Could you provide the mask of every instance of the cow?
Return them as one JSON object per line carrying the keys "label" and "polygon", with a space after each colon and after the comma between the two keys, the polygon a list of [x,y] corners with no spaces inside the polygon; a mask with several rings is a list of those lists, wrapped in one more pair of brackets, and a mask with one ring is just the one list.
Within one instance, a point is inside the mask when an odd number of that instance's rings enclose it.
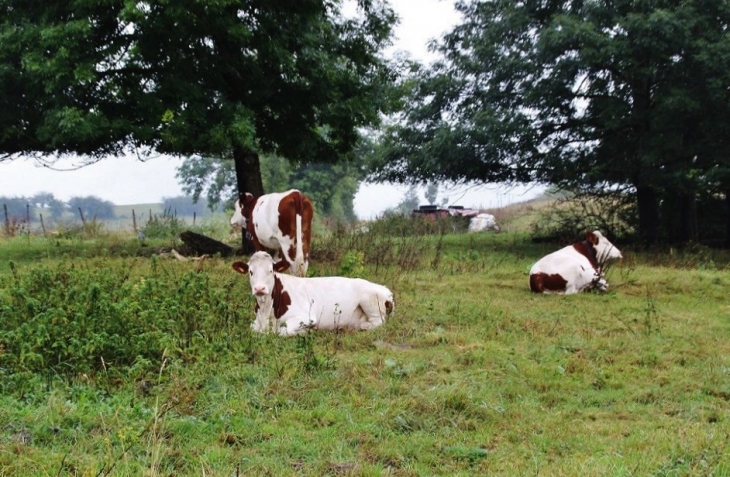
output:
{"label": "cow", "polygon": [[604,276],[604,265],[610,259],[622,259],[622,253],[598,231],[587,232],[586,239],[547,255],[535,263],[531,268],[529,282],[531,291],[538,293],[549,293],[572,294],[595,289],[606,292],[608,285]]}
{"label": "cow", "polygon": [[[314,210],[311,200],[298,190],[293,189],[285,192],[268,194],[256,197],[249,193],[241,194],[235,205],[235,211],[230,220],[231,225],[242,227],[251,236],[256,251],[273,251],[276,258],[288,265],[292,274],[302,277],[306,276],[311,242],[311,227]],[[279,257],[280,252],[283,258]]]}
{"label": "cow", "polygon": [[256,300],[255,319],[251,326],[255,332],[265,333],[272,331],[283,336],[289,336],[306,332],[311,329],[316,330],[337,330],[342,329],[369,330],[382,325],[394,312],[394,295],[387,287],[363,279],[342,277],[298,277],[277,272],[287,269],[284,262],[275,263],[269,253],[260,251],[253,254],[247,263],[239,261],[232,264],[234,270],[249,277],[252,293]]}
{"label": "cow", "polygon": [[469,224],[468,228],[469,232],[476,232],[492,230],[498,232],[500,231],[499,225],[497,223],[494,215],[486,213],[479,213],[479,214],[471,218]]}

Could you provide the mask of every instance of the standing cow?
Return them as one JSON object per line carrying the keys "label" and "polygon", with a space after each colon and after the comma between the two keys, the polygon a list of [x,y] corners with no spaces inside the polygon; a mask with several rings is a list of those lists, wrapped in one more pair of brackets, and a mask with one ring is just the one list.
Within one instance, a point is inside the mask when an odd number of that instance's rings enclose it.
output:
{"label": "standing cow", "polygon": [[606,291],[608,286],[603,273],[603,266],[607,260],[623,258],[621,252],[598,231],[587,232],[585,240],[563,248],[544,257],[534,264],[530,271],[530,288],[533,292],[542,293],[549,293],[572,294],[593,289]]}
{"label": "standing cow", "polygon": [[311,227],[314,211],[311,200],[295,188],[285,192],[267,194],[256,198],[250,193],[241,194],[235,205],[235,211],[230,221],[231,225],[238,225],[251,235],[256,251],[272,250],[276,259],[289,265],[291,273],[301,277],[306,276],[311,239]]}
{"label": "standing cow", "polygon": [[277,273],[276,267],[286,268],[286,264],[279,262],[277,265],[267,252],[257,252],[250,257],[249,263],[239,262],[233,263],[232,268],[240,273],[249,275],[252,292],[257,301],[255,320],[252,324],[252,329],[257,332],[273,331],[284,336],[294,335],[312,329],[328,330],[345,329],[366,330],[381,326],[394,312],[394,298],[392,292],[386,287],[363,279],[340,277],[314,277],[306,278]]}

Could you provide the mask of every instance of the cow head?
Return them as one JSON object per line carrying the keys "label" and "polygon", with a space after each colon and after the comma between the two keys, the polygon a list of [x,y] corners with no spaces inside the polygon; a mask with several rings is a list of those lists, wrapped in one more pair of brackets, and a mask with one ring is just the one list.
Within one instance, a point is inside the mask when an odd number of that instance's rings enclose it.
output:
{"label": "cow head", "polygon": [[253,254],[247,263],[239,261],[232,264],[232,268],[239,273],[249,275],[253,295],[257,297],[263,297],[271,294],[275,286],[275,271],[281,272],[290,266],[286,261],[281,261],[275,264],[272,257],[266,252],[261,251]]}
{"label": "cow head", "polygon": [[250,217],[253,207],[257,199],[249,192],[239,194],[239,198],[235,203],[235,210],[233,215],[230,220],[230,224],[233,226],[239,226],[245,230],[247,227],[247,218]]}
{"label": "cow head", "polygon": [[614,246],[607,238],[602,235],[600,231],[596,230],[587,232],[586,236],[586,240],[592,244],[596,252],[596,259],[599,264],[603,264],[611,259],[621,259],[622,255],[619,249]]}

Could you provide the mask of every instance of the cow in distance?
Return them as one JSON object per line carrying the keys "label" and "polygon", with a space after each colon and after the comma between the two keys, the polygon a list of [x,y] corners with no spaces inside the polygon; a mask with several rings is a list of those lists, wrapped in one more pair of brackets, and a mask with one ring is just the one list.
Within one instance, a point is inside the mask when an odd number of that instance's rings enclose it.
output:
{"label": "cow in distance", "polygon": [[620,251],[598,230],[587,232],[585,240],[569,245],[542,258],[533,265],[530,271],[529,283],[531,291],[538,293],[572,294],[595,289],[604,292],[609,288],[604,276],[605,264],[610,260],[623,258]]}

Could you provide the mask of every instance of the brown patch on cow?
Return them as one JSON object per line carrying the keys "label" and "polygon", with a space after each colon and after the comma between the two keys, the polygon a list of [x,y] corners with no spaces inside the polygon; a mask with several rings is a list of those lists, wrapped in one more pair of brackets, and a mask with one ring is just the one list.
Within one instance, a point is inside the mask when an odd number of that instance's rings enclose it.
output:
{"label": "brown patch on cow", "polygon": [[599,265],[597,261],[597,253],[593,243],[587,239],[587,240],[573,244],[573,248],[579,253],[584,256],[588,259],[591,265],[595,270],[599,270]]}
{"label": "brown patch on cow", "polygon": [[385,302],[386,316],[389,317],[392,313],[394,308],[394,304],[393,302],[388,300],[388,301]]}
{"label": "brown patch on cow", "polygon": [[586,233],[586,240],[594,245],[598,245],[599,241],[598,236],[593,232],[590,231]]}
{"label": "brown patch on cow", "polygon": [[547,274],[542,272],[530,275],[530,290],[537,293],[541,293],[545,291],[562,291],[566,289],[567,281],[560,274]]}
{"label": "brown patch on cow", "polygon": [[275,275],[275,284],[272,291],[273,307],[274,316],[277,319],[281,318],[288,310],[291,303],[291,298],[288,292],[284,290],[281,280]]}
{"label": "brown patch on cow", "polygon": [[308,260],[311,238],[311,224],[314,212],[314,208],[310,199],[299,191],[296,190],[281,199],[278,209],[279,215],[278,227],[283,234],[292,238],[292,244],[288,250],[284,251],[293,263],[296,258],[297,239],[296,230],[296,219],[297,215],[301,216],[302,249],[305,261]]}
{"label": "brown patch on cow", "polygon": [[254,245],[256,251],[266,250],[259,241],[255,231],[255,225],[252,217],[253,211],[258,201],[258,198],[249,193],[240,194],[239,205],[241,206],[242,214],[246,219],[246,230]]}

